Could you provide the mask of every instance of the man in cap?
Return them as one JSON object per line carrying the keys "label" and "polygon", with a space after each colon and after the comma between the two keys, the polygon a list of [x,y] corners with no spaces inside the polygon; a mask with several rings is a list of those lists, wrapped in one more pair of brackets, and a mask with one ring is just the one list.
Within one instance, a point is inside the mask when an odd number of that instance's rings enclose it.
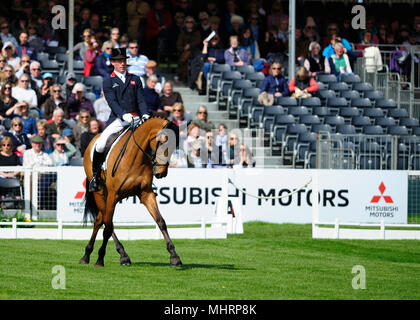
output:
{"label": "man in cap", "polygon": [[144,121],[149,118],[148,109],[143,94],[143,88],[139,77],[127,72],[127,59],[126,48],[113,48],[110,59],[114,69],[110,76],[105,78],[103,82],[103,92],[108,104],[111,109],[111,113],[107,122],[107,126],[96,142],[95,147],[92,164],[92,169],[93,173],[92,178],[89,184],[89,191],[92,192],[98,191],[102,163],[105,159],[104,153],[108,137],[113,134],[128,126],[134,121],[140,117]]}
{"label": "man in cap", "polygon": [[71,72],[67,74],[65,84],[62,85],[62,98],[66,100],[69,98],[72,93],[74,86],[75,85],[77,81],[76,77],[74,73]]}

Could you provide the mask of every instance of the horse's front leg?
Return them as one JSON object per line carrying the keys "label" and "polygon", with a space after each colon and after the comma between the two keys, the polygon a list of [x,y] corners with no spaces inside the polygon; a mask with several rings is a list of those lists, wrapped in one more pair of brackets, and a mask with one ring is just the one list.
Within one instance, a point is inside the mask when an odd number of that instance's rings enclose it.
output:
{"label": "horse's front leg", "polygon": [[157,205],[155,193],[151,190],[144,191],[138,196],[147,209],[159,227],[162,233],[166,243],[167,249],[170,254],[170,264],[173,266],[181,266],[182,263],[178,255],[175,250],[175,247],[170,238],[168,233],[166,224],[160,213]]}

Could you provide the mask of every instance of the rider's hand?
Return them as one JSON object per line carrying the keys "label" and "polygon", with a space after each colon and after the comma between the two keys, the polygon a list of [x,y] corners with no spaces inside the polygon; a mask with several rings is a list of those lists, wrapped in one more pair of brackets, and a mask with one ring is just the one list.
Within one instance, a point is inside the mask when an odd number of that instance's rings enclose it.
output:
{"label": "rider's hand", "polygon": [[133,119],[133,115],[129,113],[127,113],[122,116],[122,117],[125,122],[131,123],[132,119]]}
{"label": "rider's hand", "polygon": [[146,114],[145,113],[142,117],[141,121],[142,119],[142,123],[143,122],[150,118],[150,115]]}

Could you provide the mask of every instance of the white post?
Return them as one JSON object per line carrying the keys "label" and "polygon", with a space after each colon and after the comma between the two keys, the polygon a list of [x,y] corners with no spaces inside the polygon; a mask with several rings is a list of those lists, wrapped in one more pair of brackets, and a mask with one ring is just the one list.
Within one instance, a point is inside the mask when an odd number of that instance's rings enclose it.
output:
{"label": "white post", "polygon": [[39,173],[37,170],[33,170],[32,173],[32,216],[34,219],[34,216],[38,218],[38,181]]}
{"label": "white post", "polygon": [[318,232],[319,216],[318,192],[319,188],[318,175],[318,170],[312,170],[312,237],[315,238],[318,236]]}
{"label": "white post", "polygon": [[385,240],[385,225],[384,220],[381,220],[380,225],[381,238]]}
{"label": "white post", "polygon": [[296,55],[295,51],[296,45],[295,41],[296,15],[296,0],[289,0],[289,55],[288,60],[289,71],[288,69],[289,83],[295,75],[295,65]]}
{"label": "white post", "polygon": [[14,238],[17,239],[17,220],[18,219],[14,218],[12,220],[12,233]]}
{"label": "white post", "polygon": [[69,52],[68,63],[68,72],[73,72],[73,62],[74,56],[73,58],[74,36],[74,0],[69,0],[69,22],[68,43]]}
{"label": "white post", "polygon": [[339,239],[339,219],[337,218],[335,219],[334,232],[334,237],[335,239]]}

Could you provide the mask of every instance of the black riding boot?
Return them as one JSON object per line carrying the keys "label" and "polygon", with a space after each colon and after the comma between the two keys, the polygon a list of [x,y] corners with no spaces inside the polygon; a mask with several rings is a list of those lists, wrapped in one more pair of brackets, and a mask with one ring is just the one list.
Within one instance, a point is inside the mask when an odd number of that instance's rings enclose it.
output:
{"label": "black riding boot", "polygon": [[95,192],[99,190],[99,185],[101,169],[102,164],[104,160],[104,156],[103,153],[100,153],[95,150],[94,152],[92,164],[92,169],[93,173],[91,181],[89,183],[89,192]]}

